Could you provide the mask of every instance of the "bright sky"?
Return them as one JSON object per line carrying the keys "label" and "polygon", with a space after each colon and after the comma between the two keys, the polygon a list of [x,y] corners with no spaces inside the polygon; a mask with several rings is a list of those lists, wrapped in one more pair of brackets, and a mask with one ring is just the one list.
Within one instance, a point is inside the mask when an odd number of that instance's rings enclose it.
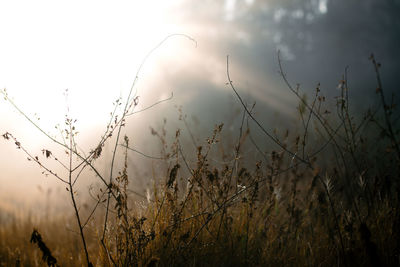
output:
{"label": "bright sky", "polygon": [[[148,0],[144,1],[6,1],[0,1],[0,88],[6,88],[19,106],[29,114],[39,113],[43,126],[48,128],[63,120],[66,104],[63,93],[65,89],[69,89],[69,104],[74,115],[84,120],[90,118],[90,122],[104,122],[104,115],[109,113],[113,100],[126,93],[130,87],[137,69],[145,54],[165,36],[180,30],[177,26],[171,23],[171,13],[167,10],[180,1],[161,1]],[[0,107],[2,113],[5,107]],[[149,65],[146,71],[150,72]],[[175,49],[179,49],[178,43]]]}

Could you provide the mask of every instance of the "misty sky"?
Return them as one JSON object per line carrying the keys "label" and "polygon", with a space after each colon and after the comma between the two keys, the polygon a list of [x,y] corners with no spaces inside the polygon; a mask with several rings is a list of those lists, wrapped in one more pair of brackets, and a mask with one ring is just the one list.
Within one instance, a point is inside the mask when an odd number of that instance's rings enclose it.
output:
{"label": "misty sky", "polygon": [[[374,103],[374,72],[368,58],[372,51],[382,64],[382,78],[386,91],[398,92],[400,32],[400,0],[337,0],[262,0],[191,1],[187,0],[153,1],[70,1],[63,3],[52,1],[0,1],[0,88],[6,88],[15,101],[29,116],[40,117],[40,125],[55,135],[54,125],[62,123],[67,105],[73,117],[78,119],[84,148],[88,149],[94,146],[101,132],[99,128],[108,117],[114,100],[127,94],[142,59],[150,50],[168,35],[176,33],[186,34],[195,39],[197,44],[182,35],[170,38],[152,54],[143,67],[136,88],[140,97],[140,108],[168,97],[173,91],[174,99],[148,111],[131,118],[129,131],[133,136],[138,148],[148,153],[156,150],[148,148],[144,139],[148,134],[150,126],[155,127],[166,117],[171,127],[179,127],[177,106],[182,106],[194,128],[195,121],[200,121],[199,136],[201,129],[210,130],[215,123],[232,120],[240,106],[226,83],[226,55],[230,56],[231,79],[248,104],[257,101],[256,114],[264,124],[280,121],[285,127],[291,124],[297,101],[288,91],[278,73],[277,50],[281,51],[285,71],[293,84],[300,83],[305,92],[311,94],[320,81],[323,93],[332,98],[339,92],[336,88],[347,65],[354,108],[361,109],[368,103]],[[48,183],[14,146],[0,140],[0,194],[4,196],[29,190],[38,192],[37,185],[46,188]],[[39,152],[46,144],[46,139],[4,101],[0,101],[0,132],[10,131],[31,149]],[[63,95],[68,88],[68,101]]]}

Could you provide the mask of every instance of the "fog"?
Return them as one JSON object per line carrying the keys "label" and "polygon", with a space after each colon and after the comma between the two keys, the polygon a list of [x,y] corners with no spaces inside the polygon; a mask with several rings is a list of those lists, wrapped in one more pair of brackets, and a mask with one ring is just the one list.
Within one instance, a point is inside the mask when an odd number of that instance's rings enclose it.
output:
{"label": "fog", "polygon": [[[126,97],[140,65],[147,53],[168,35],[177,33],[189,35],[195,42],[180,34],[169,38],[146,59],[135,87],[139,100],[138,111],[173,94],[172,99],[128,118],[125,130],[135,148],[149,155],[158,155],[161,150],[150,134],[150,126],[159,130],[165,117],[170,135],[174,134],[176,128],[182,128],[183,138],[189,139],[188,131],[179,119],[179,106],[187,117],[187,121],[199,143],[211,133],[215,124],[225,122],[225,131],[237,132],[241,106],[227,83],[226,71],[228,54],[230,75],[235,86],[249,106],[256,102],[255,116],[270,129],[289,127],[295,123],[297,100],[286,87],[279,73],[278,54],[280,50],[284,70],[292,84],[298,84],[305,93],[312,94],[319,82],[325,96],[332,98],[338,94],[337,86],[347,66],[353,110],[361,113],[366,105],[375,103],[375,74],[369,57],[372,52],[382,64],[381,72],[385,91],[398,92],[400,45],[400,0],[336,1],[324,0],[270,1],[250,0],[202,1],[176,0],[161,4],[155,0],[143,5],[140,1],[121,1],[111,4],[101,1],[86,2],[72,1],[62,5],[47,1],[1,3],[0,30],[0,87],[5,88],[18,106],[48,133],[58,135],[53,126],[63,123],[67,107],[74,119],[78,119],[77,126],[80,132],[78,141],[85,151],[95,148],[111,112],[114,99]],[[0,140],[0,197],[3,203],[19,203],[23,206],[46,200],[43,196],[48,194],[55,198],[65,189],[53,177],[44,177],[38,167],[26,160],[26,156],[12,142]],[[56,149],[52,143],[9,104],[2,100],[0,104],[0,133],[11,132],[32,154],[40,154],[42,149]],[[140,165],[140,155],[130,155],[130,161]],[[137,181],[135,185],[145,188],[149,181]],[[106,153],[111,153],[112,147],[106,147]],[[81,182],[86,186],[94,181]],[[64,93],[68,88],[68,98]]]}

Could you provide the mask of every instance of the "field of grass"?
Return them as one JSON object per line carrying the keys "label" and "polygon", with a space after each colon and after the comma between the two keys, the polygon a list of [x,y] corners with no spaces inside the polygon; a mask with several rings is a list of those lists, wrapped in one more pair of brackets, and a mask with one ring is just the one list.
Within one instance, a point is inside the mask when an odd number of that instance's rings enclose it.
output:
{"label": "field of grass", "polygon": [[[4,133],[3,137],[14,144],[49,175],[64,183],[70,195],[74,217],[57,216],[46,218],[26,217],[22,219],[17,216],[0,223],[0,266],[286,266],[400,266],[400,183],[399,179],[400,157],[399,129],[394,101],[386,99],[379,75],[379,65],[372,56],[371,61],[376,69],[377,83],[377,105],[365,110],[364,114],[352,114],[346,77],[340,82],[339,96],[332,100],[325,98],[318,87],[308,102],[299,89],[289,83],[281,67],[282,78],[299,102],[298,111],[299,124],[290,129],[268,130],[274,128],[259,123],[251,105],[245,104],[233,85],[227,68],[228,81],[243,109],[234,143],[227,144],[223,124],[215,126],[208,139],[191,152],[182,142],[179,129],[171,142],[166,141],[165,131],[153,131],[153,135],[161,140],[165,169],[157,170],[157,177],[143,177],[155,181],[146,196],[139,197],[131,192],[128,155],[130,149],[128,137],[122,137],[121,131],[129,121],[126,117],[136,105],[137,98],[131,94],[122,106],[122,115],[116,116],[118,108],[114,113],[98,146],[84,156],[76,147],[74,121],[67,117],[62,141],[50,138],[64,148],[69,165],[65,166],[65,174],[57,174],[45,166],[47,161],[59,161],[50,151],[43,151],[43,159],[33,157],[11,133]],[[100,184],[94,191],[90,210],[82,211],[75,183],[84,168],[92,170]],[[102,156],[102,148],[107,141],[121,151],[122,157],[113,157],[110,163],[110,177],[104,177],[96,171],[98,159]],[[255,141],[252,130],[261,132],[266,140],[273,143],[269,148]],[[250,149],[258,152],[257,156],[247,157],[243,152]],[[120,158],[121,169],[117,170],[115,161]]]}

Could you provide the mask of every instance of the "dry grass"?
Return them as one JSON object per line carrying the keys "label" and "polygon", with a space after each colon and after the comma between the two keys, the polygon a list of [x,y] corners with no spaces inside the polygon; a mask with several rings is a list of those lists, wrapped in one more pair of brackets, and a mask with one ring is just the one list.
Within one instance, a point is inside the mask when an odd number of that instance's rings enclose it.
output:
{"label": "dry grass", "polygon": [[[156,178],[148,198],[137,200],[130,193],[129,163],[126,155],[131,152],[128,138],[124,137],[124,144],[119,144],[119,135],[115,143],[123,148],[125,157],[120,172],[111,176],[109,184],[98,188],[98,196],[94,200],[94,214],[83,214],[77,207],[75,217],[65,218],[16,220],[0,226],[0,265],[5,266],[40,266],[44,264],[40,249],[29,242],[33,228],[38,229],[44,242],[60,266],[195,266],[398,266],[400,249],[399,170],[400,155],[398,138],[399,130],[394,117],[396,113],[394,104],[386,104],[379,75],[379,67],[372,56],[377,76],[380,106],[367,111],[364,116],[354,116],[349,110],[348,89],[345,75],[341,83],[340,95],[333,104],[326,100],[318,87],[311,101],[307,102],[298,88],[292,87],[282,69],[282,77],[299,101],[300,132],[273,134],[258,122],[252,109],[243,102],[243,115],[240,119],[240,127],[234,144],[226,144],[222,124],[215,127],[209,138],[193,152],[183,145],[179,130],[174,140],[168,144],[165,131],[152,131],[163,145],[162,153],[166,168],[159,170],[161,177],[143,177]],[[250,123],[276,144],[274,148],[264,148],[253,139]],[[94,168],[95,160],[101,156],[101,142],[83,162]],[[259,150],[258,159],[248,158],[242,154],[245,147]],[[126,123],[124,116],[110,128],[116,129]],[[228,68],[228,81],[241,102],[240,96],[230,81]],[[69,230],[64,229],[67,222],[74,226]],[[92,218],[88,224],[78,218]],[[72,143],[68,148],[71,156],[74,152]],[[66,181],[73,193],[73,183]],[[18,141],[14,140],[18,147],[24,148]],[[12,135],[8,134],[2,137],[12,139]]]}

